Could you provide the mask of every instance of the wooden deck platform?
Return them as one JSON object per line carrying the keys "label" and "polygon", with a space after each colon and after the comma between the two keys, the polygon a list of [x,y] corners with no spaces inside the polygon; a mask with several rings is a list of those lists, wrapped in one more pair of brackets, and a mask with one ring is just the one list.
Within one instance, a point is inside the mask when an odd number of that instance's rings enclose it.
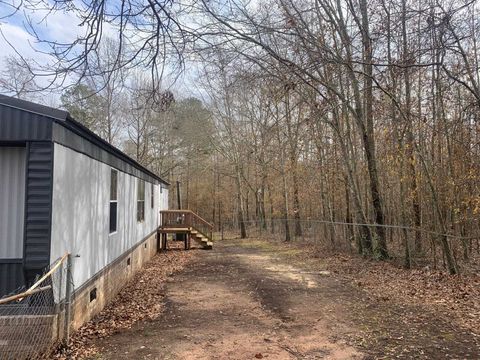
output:
{"label": "wooden deck platform", "polygon": [[177,233],[186,235],[184,241],[185,245],[185,249],[190,249],[191,241],[192,239],[201,245],[205,249],[212,249],[213,245],[213,225],[208,222],[190,210],[166,210],[161,212],[161,225],[157,231],[157,236],[161,236],[161,248],[165,250],[167,247],[167,234]]}

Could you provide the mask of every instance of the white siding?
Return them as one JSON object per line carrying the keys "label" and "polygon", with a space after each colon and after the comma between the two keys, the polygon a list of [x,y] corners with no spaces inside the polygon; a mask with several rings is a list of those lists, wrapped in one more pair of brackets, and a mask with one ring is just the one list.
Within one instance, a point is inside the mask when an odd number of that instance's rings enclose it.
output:
{"label": "white siding", "polygon": [[23,257],[24,210],[25,194],[26,149],[22,147],[0,147],[0,258],[13,259],[18,259]]}
{"label": "white siding", "polygon": [[[77,288],[102,269],[151,233],[158,227],[158,214],[166,202],[164,198],[155,197],[154,209],[151,208],[150,199],[151,185],[147,181],[145,187],[145,220],[137,223],[137,178],[128,174],[118,171],[118,215],[117,232],[109,235],[109,217],[110,179],[111,167],[103,163],[61,145],[55,144],[54,155],[54,171],[51,256],[52,261],[61,256],[66,252],[70,252],[73,257],[73,272],[74,286]],[[158,195],[160,185],[155,185],[155,189]]]}

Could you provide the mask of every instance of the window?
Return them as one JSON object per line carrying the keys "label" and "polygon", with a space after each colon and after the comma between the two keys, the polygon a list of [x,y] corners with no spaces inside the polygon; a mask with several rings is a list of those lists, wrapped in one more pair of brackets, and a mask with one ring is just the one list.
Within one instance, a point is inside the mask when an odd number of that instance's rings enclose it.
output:
{"label": "window", "polygon": [[117,218],[118,198],[117,194],[118,188],[118,173],[115,169],[111,169],[110,195],[110,207],[109,214],[110,218],[109,225],[109,233],[113,233],[117,231]]}
{"label": "window", "polygon": [[151,207],[153,210],[154,206],[154,184],[151,184]]}
{"label": "window", "polygon": [[137,187],[137,221],[140,222],[144,221],[145,217],[145,181],[138,178],[137,182],[138,186]]}

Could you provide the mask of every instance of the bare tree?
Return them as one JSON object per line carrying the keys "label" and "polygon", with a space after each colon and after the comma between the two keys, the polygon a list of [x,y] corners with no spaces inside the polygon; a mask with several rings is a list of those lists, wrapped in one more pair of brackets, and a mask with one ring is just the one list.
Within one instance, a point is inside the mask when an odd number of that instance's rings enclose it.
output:
{"label": "bare tree", "polygon": [[31,61],[27,59],[21,59],[11,55],[4,59],[3,66],[3,70],[0,75],[0,91],[21,99],[33,99],[37,90],[39,88],[36,82],[34,74],[29,70],[29,66],[24,64],[29,64]]}

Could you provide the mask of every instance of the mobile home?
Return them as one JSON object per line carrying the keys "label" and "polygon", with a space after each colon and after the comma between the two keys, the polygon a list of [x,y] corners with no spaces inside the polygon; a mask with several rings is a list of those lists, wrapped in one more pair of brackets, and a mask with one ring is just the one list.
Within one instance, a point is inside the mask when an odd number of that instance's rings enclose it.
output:
{"label": "mobile home", "polygon": [[74,312],[74,324],[78,325],[99,310],[105,303],[143,263],[155,254],[157,245],[156,232],[159,226],[159,212],[168,207],[168,183],[90,131],[71,117],[68,112],[0,95],[0,297],[30,283],[50,264],[67,252],[72,253],[72,273],[75,296],[75,307],[82,310]]}

